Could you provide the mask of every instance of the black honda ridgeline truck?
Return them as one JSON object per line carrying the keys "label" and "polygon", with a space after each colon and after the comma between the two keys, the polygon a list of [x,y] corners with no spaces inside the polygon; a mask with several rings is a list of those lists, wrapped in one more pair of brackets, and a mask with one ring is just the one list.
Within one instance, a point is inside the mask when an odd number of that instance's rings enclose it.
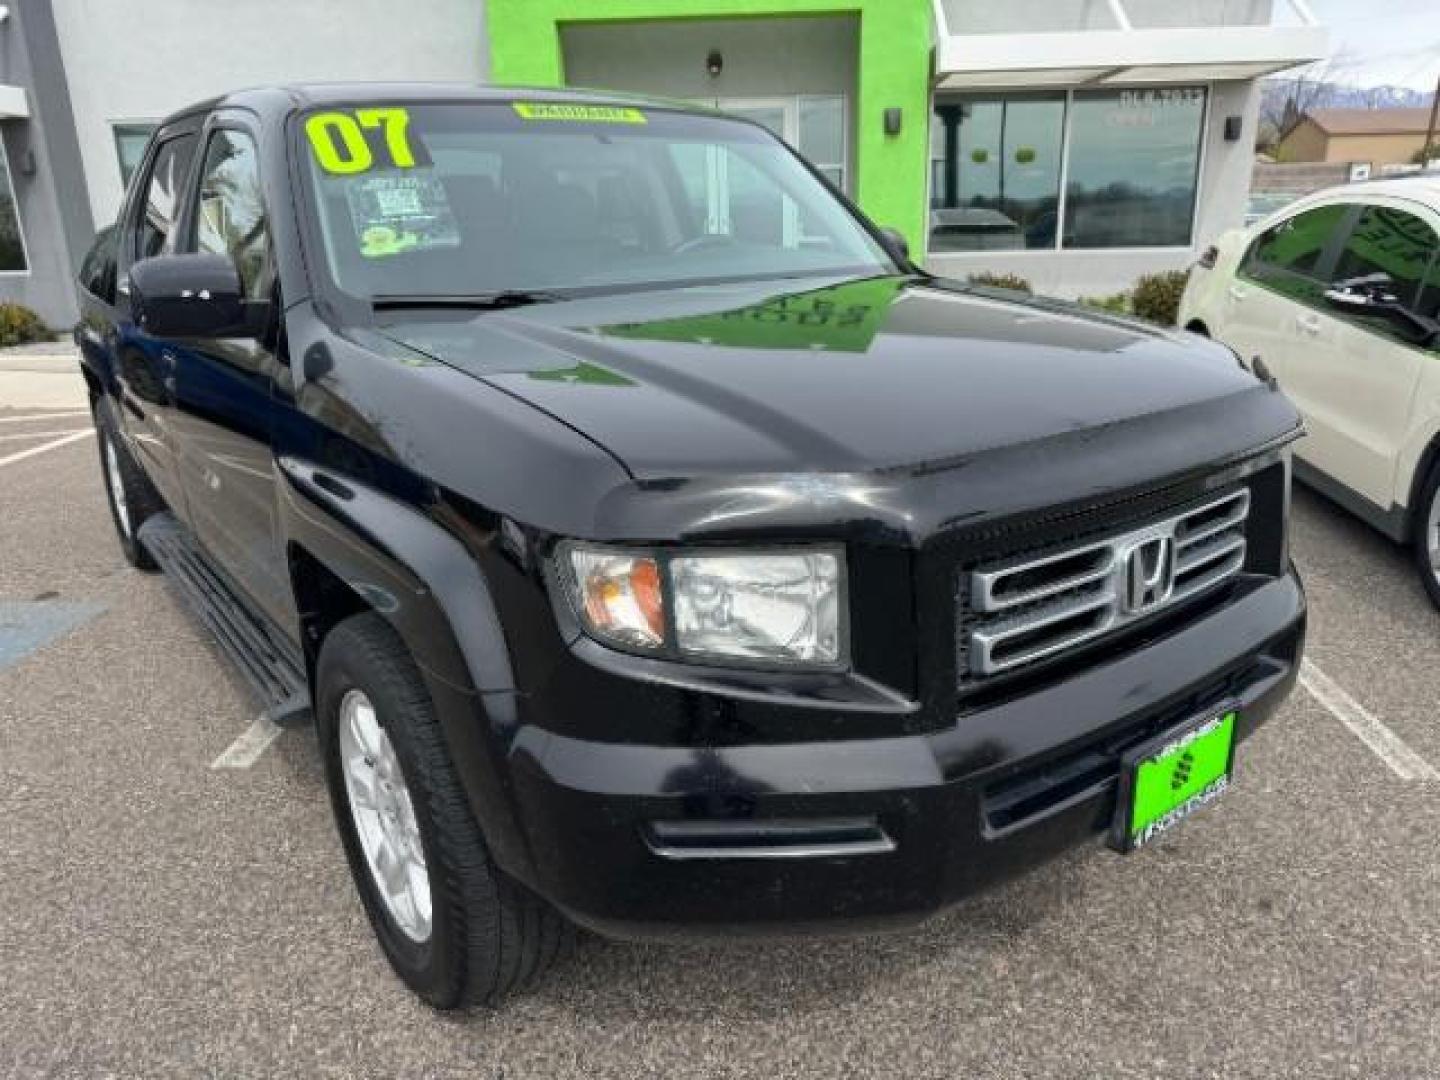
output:
{"label": "black honda ridgeline truck", "polygon": [[914,922],[1092,836],[1132,850],[1226,790],[1235,748],[1291,688],[1301,655],[1306,602],[1286,551],[1292,407],[1220,345],[1048,301],[937,280],[911,265],[898,235],[875,226],[763,127],[682,105],[587,93],[338,84],[245,91],[183,111],[158,127],[118,219],[84,264],[78,329],[111,511],[128,560],[164,570],[280,723],[315,720],[339,830],[360,895],[388,959],[417,994],[439,1008],[497,999],[551,964],[581,926],[620,936],[871,929]]}

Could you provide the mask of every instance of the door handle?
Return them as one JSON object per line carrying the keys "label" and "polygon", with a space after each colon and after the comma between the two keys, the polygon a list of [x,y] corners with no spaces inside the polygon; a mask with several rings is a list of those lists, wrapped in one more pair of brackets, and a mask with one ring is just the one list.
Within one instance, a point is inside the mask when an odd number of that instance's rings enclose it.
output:
{"label": "door handle", "polygon": [[1311,336],[1317,335],[1321,330],[1321,323],[1317,315],[1300,315],[1296,317],[1296,326],[1301,332]]}
{"label": "door handle", "polygon": [[1227,289],[1228,296],[1235,301],[1242,301],[1248,296],[1248,290],[1238,285],[1232,284]]}

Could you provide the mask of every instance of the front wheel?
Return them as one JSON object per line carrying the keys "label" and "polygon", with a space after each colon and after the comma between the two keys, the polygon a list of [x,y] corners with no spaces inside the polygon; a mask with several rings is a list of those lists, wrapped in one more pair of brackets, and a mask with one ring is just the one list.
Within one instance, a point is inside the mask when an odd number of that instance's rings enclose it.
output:
{"label": "front wheel", "polygon": [[366,613],[339,624],[324,641],[316,672],[319,733],[333,809],[357,890],[385,955],[400,978],[422,999],[441,1010],[494,1002],[539,976],[573,943],[574,929],[557,911],[504,876],[492,862],[440,729],[429,695],[413,659],[391,627],[380,616]]}
{"label": "front wheel", "polygon": [[138,529],[151,515],[163,509],[163,502],[124,444],[109,400],[103,397],[96,405],[94,414],[103,479],[107,500],[122,551],[127,561],[136,568],[149,571],[158,567],[138,538]]}
{"label": "front wheel", "polygon": [[1430,470],[1421,490],[1420,498],[1413,509],[1414,532],[1412,551],[1421,579],[1432,602],[1440,608],[1440,460]]}

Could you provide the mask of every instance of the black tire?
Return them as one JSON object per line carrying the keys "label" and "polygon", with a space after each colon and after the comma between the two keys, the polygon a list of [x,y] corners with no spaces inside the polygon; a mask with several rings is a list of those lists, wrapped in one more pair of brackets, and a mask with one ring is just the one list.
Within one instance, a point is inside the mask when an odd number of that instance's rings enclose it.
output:
{"label": "black tire", "polygon": [[1411,549],[1418,573],[1431,601],[1440,608],[1440,570],[1432,561],[1430,538],[1430,525],[1436,503],[1440,496],[1440,461],[1436,461],[1430,470],[1420,490],[1420,495],[1413,508],[1412,542]]}
{"label": "black tire", "polygon": [[[361,614],[340,623],[325,639],[317,665],[318,730],[334,814],[357,890],[385,955],[400,978],[422,999],[439,1010],[493,1003],[536,979],[574,945],[575,929],[559,912],[502,874],[493,864],[447,748],[432,703],[413,659],[393,629],[377,614]],[[414,812],[429,881],[432,916],[428,939],[419,944],[401,929],[376,885],[360,841],[345,782],[339,736],[341,702],[350,689],[363,690],[395,752]]]}
{"label": "black tire", "polygon": [[[94,415],[102,477],[113,524],[125,559],[131,565],[144,571],[154,571],[158,566],[136,536],[140,527],[149,517],[166,509],[163,500],[130,453],[120,433],[111,402],[108,398],[100,398],[95,406]],[[116,468],[112,471],[107,455],[113,452]],[[116,492],[115,478],[118,474],[120,491]],[[117,495],[123,496],[124,511]]]}

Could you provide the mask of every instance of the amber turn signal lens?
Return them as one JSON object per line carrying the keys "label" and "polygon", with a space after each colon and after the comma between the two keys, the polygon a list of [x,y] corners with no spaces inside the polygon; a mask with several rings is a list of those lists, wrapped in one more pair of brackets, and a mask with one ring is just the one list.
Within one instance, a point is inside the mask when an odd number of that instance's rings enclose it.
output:
{"label": "amber turn signal lens", "polygon": [[665,643],[666,626],[659,568],[654,559],[575,547],[569,553],[577,608],[583,615],[589,631],[596,636],[632,648],[657,649]]}

